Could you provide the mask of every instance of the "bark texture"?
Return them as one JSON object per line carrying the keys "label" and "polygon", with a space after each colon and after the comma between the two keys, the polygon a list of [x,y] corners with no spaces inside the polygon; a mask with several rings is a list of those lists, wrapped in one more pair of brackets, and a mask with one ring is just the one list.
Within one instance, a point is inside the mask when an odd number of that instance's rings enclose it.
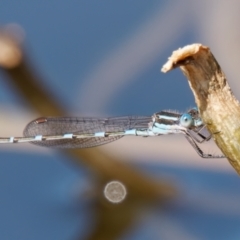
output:
{"label": "bark texture", "polygon": [[202,118],[217,145],[225,155],[238,174],[240,174],[240,104],[233,94],[230,88],[226,78],[221,68],[208,47],[198,44],[191,44],[175,51],[164,66],[161,71],[166,72],[174,68],[179,67],[187,78],[191,89],[193,93]]}

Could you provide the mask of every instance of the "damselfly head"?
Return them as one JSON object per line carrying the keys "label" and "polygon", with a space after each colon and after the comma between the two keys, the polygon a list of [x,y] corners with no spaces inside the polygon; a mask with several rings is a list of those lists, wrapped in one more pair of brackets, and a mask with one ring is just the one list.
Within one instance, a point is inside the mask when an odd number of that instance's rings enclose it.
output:
{"label": "damselfly head", "polygon": [[195,107],[191,108],[188,112],[193,118],[193,119],[198,120],[196,119],[201,119],[200,116],[200,115],[199,111],[197,107]]}
{"label": "damselfly head", "polygon": [[194,122],[193,118],[190,114],[186,113],[184,113],[181,117],[179,121],[180,121],[180,126],[184,127],[189,129],[190,128],[194,126]]}
{"label": "damselfly head", "polygon": [[198,127],[202,126],[204,125],[199,113],[199,111],[197,107],[195,107],[191,109],[188,111],[188,115],[189,113],[193,119],[194,123],[193,122],[193,126]]}

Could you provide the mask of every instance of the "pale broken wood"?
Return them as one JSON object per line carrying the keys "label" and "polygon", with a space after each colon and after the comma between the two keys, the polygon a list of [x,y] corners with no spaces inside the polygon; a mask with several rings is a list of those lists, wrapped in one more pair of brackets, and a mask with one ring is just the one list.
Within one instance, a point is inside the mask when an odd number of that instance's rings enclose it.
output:
{"label": "pale broken wood", "polygon": [[209,48],[200,44],[193,44],[184,47],[173,52],[172,56],[168,59],[167,63],[163,66],[162,71],[165,72],[169,71],[174,68],[179,67],[187,78],[191,89],[193,93],[202,118],[213,138],[218,146],[229,161],[236,171],[240,174],[240,105],[238,100],[236,99],[231,90],[224,74]]}

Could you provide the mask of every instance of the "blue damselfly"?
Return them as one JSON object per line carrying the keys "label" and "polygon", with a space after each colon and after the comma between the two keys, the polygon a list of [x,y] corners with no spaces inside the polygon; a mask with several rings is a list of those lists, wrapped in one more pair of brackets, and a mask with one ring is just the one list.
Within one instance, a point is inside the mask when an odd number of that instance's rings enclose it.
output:
{"label": "blue damselfly", "polygon": [[85,148],[94,147],[114,141],[123,137],[124,136],[139,136],[148,137],[165,135],[170,134],[184,134],[187,140],[199,155],[204,158],[223,158],[223,155],[216,155],[204,153],[197,144],[211,139],[211,135],[207,136],[200,133],[205,126],[200,117],[197,108],[192,108],[186,113],[181,114],[170,110],[156,113],[151,117],[147,116],[132,116],[105,118],[57,117],[42,117],[30,122],[23,131],[24,137],[12,137],[0,138],[0,143],[20,143],[29,142],[41,146],[59,148]]}

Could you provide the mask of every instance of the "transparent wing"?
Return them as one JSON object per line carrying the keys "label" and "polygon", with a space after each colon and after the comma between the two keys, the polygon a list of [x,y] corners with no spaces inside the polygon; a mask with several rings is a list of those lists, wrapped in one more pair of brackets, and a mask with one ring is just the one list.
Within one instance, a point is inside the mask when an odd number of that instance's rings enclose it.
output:
{"label": "transparent wing", "polygon": [[[152,118],[147,116],[124,116],[126,117],[102,118],[89,118],[67,117],[52,117],[40,118],[30,122],[25,128],[23,133],[25,137],[40,135],[60,135],[69,133],[78,134],[86,134],[100,132],[122,132],[126,130],[135,129],[144,129],[148,128],[148,123],[151,122]],[[124,136],[112,136],[110,137],[97,137],[89,138],[71,139],[53,140],[49,141],[31,142],[34,144],[47,147],[66,148],[84,148],[93,147],[111,142]]]}

